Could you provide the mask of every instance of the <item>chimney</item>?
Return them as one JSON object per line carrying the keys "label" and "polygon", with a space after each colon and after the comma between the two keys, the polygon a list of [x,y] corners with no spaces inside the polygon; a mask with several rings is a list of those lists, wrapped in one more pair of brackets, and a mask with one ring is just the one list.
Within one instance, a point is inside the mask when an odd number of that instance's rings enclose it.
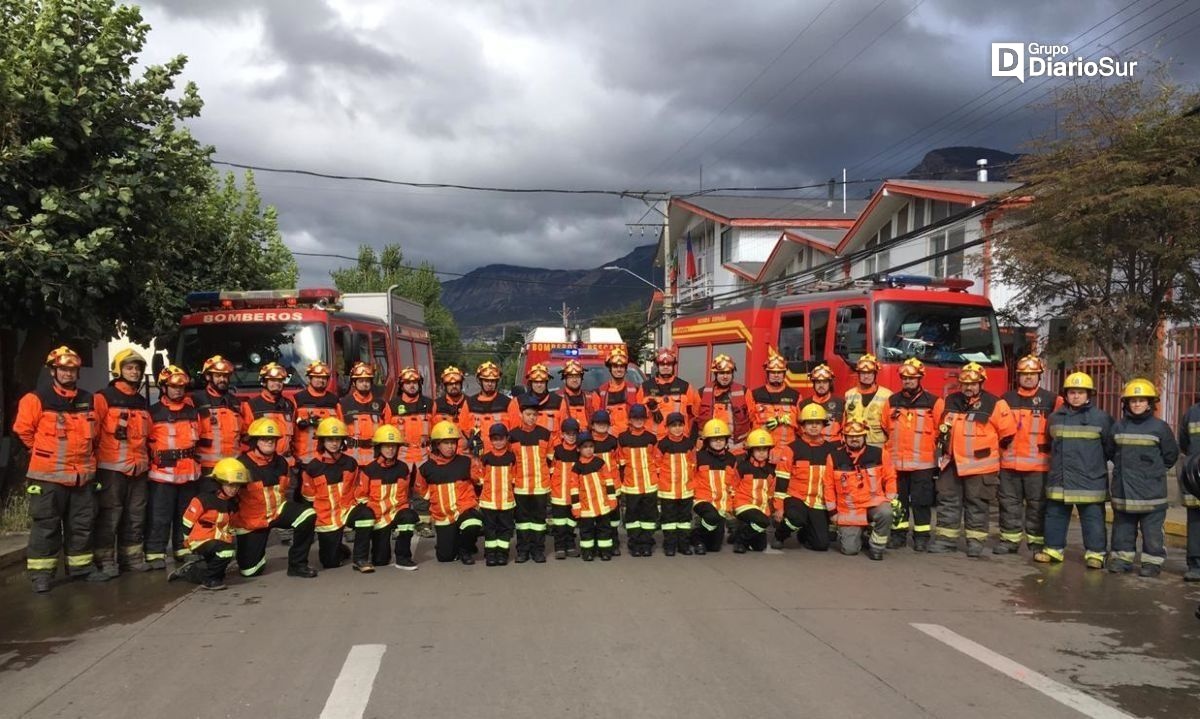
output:
{"label": "chimney", "polygon": [[835,178],[831,177],[827,183],[827,200],[826,207],[832,207],[835,199],[835,191],[836,183]]}
{"label": "chimney", "polygon": [[976,164],[979,169],[977,171],[977,182],[988,182],[988,172],[987,167],[988,161],[986,158],[982,158],[977,160]]}

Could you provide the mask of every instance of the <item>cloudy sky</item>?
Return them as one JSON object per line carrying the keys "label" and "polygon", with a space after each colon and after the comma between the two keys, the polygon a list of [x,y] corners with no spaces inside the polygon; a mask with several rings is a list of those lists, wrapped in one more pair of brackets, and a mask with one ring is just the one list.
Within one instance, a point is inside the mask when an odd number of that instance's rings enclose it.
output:
{"label": "cloudy sky", "polygon": [[[907,0],[660,1],[652,2],[301,0],[149,0],[142,9],[153,30],[143,62],[157,62],[180,52],[190,58],[185,77],[198,83],[206,107],[193,130],[221,159],[248,164],[423,182],[522,187],[691,190],[703,187],[797,185],[820,182],[848,167],[851,179],[902,174],[934,146],[982,145],[1013,152],[1047,128],[1047,114],[1037,109],[1052,81],[991,78],[988,45],[994,41],[1069,43],[1073,54],[1174,59],[1176,78],[1194,82],[1200,57],[1200,5],[1186,0],[1098,0],[1094,2]],[[650,240],[624,226],[640,219],[646,207],[634,199],[545,195],[519,196],[415,189],[257,173],[263,195],[279,209],[286,241],[294,250],[355,255],[358,245],[401,241],[408,259],[459,272],[493,262],[561,268],[593,267]],[[333,259],[300,257],[303,283],[324,283]]]}

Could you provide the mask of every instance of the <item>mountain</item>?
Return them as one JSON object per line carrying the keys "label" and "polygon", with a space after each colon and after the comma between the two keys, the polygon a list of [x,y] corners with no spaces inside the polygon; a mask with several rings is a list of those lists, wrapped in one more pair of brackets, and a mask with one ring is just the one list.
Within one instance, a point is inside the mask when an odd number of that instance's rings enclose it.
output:
{"label": "mountain", "polygon": [[1006,181],[1010,176],[1013,169],[1012,164],[1019,159],[1019,155],[982,147],[948,147],[935,149],[927,153],[919,164],[907,172],[905,177],[912,178],[946,180],[976,180],[976,161],[980,159],[988,159],[988,180],[993,181]]}
{"label": "mountain", "polygon": [[556,314],[564,301],[577,318],[584,320],[611,311],[623,309],[636,300],[645,308],[653,290],[626,273],[601,269],[611,265],[625,268],[658,285],[662,282],[661,270],[652,267],[658,245],[650,244],[638,247],[625,256],[592,269],[558,270],[498,264],[477,268],[461,278],[442,283],[442,301],[454,316],[465,337],[498,335],[499,325],[557,325],[562,321]]}

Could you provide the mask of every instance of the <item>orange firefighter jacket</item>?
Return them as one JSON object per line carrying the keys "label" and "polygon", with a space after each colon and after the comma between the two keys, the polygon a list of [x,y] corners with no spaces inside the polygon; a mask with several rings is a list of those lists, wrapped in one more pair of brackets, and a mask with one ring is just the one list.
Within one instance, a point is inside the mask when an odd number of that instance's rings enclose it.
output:
{"label": "orange firefighter jacket", "polygon": [[771,503],[776,485],[776,466],[768,460],[759,461],[743,456],[737,460],[735,467],[735,477],[733,491],[733,503],[735,515],[751,509],[757,509],[770,516],[771,512]]}
{"label": "orange firefighter jacket", "polygon": [[236,503],[233,499],[222,497],[214,489],[202,492],[191,500],[182,517],[182,524],[186,534],[185,543],[188,549],[194,551],[207,542],[214,541],[232,544],[234,540],[232,521],[233,511]]}
{"label": "orange firefighter jacket", "polygon": [[359,502],[367,502],[359,488],[358,473],[360,468],[354,458],[347,453],[341,453],[336,458],[323,452],[303,468],[301,492],[305,500],[311,503],[317,515],[316,532],[335,531],[344,527],[350,513]]}
{"label": "orange firefighter jacket", "polygon": [[512,510],[515,506],[514,485],[520,481],[521,468],[518,459],[510,447],[500,452],[493,448],[480,456],[473,464],[474,480],[479,490],[479,506],[484,509],[495,510]]}
{"label": "orange firefighter jacket", "polygon": [[1050,456],[1051,440],[1048,421],[1051,413],[1064,404],[1062,397],[1040,387],[1030,391],[1019,388],[1003,394],[1003,399],[1009,406],[1014,418],[1016,429],[1012,442],[1001,450],[1001,468],[1023,472],[1048,472],[1050,467]]}
{"label": "orange firefighter jacket", "polygon": [[775,388],[765,385],[748,393],[746,403],[752,426],[767,429],[775,440],[776,447],[787,444],[796,438],[799,428],[799,416],[798,407],[800,400],[799,393],[794,389],[785,385]]}
{"label": "orange firefighter jacket", "polygon": [[207,386],[189,394],[192,403],[197,409],[199,431],[198,450],[201,467],[206,471],[210,471],[220,459],[237,455],[240,449],[240,442],[243,428],[240,402],[232,392],[218,392]]}
{"label": "orange firefighter jacket", "polygon": [[695,444],[688,433],[676,439],[667,436],[659,440],[654,450],[654,460],[658,495],[660,499],[687,499],[693,497],[696,468]]}
{"label": "orange firefighter jacket", "polygon": [[410,507],[410,480],[414,471],[413,467],[401,459],[388,460],[381,456],[359,469],[357,495],[360,502],[364,497],[375,518],[374,529],[384,529],[393,525],[398,514]]}
{"label": "orange firefighter jacket", "polygon": [[806,436],[801,436],[790,444],[781,448],[778,454],[777,477],[775,496],[781,506],[782,501],[789,497],[800,500],[811,509],[825,509],[825,489],[827,482],[827,459],[837,445],[823,439],[814,444]]}
{"label": "orange firefighter jacket", "polygon": [[571,489],[573,513],[576,518],[600,518],[613,512],[618,508],[617,489],[613,474],[604,461],[594,456],[590,459],[577,461],[572,467],[570,489]]}
{"label": "orange firefighter jacket", "polygon": [[353,390],[351,393],[341,398],[338,405],[338,415],[347,425],[350,436],[347,442],[347,453],[361,465],[369,464],[374,458],[373,443],[372,438],[377,428],[384,424],[392,423],[391,409],[384,400],[376,398],[372,392],[363,394]]}
{"label": "orange firefighter jacket", "polygon": [[947,427],[949,456],[942,459],[944,463],[954,462],[959,477],[996,473],[1000,470],[1000,448],[1011,442],[1016,432],[1016,424],[1011,411],[1005,401],[987,392],[981,392],[974,402],[970,401],[959,391],[946,398],[944,413],[938,425]]}
{"label": "orange firefighter jacket", "polygon": [[627,494],[645,494],[657,492],[655,453],[656,435],[644,428],[639,430],[632,427],[618,437],[617,459],[619,470],[619,492]]}
{"label": "orange firefighter jacket", "polygon": [[834,449],[826,459],[825,505],[836,512],[835,522],[840,526],[866,526],[868,522],[868,509],[891,501],[897,494],[896,471],[886,448],[868,445],[856,450],[850,450],[843,445]]}
{"label": "orange firefighter jacket", "polygon": [[913,395],[903,391],[895,393],[885,399],[881,421],[882,430],[887,436],[887,446],[897,471],[909,471],[931,469],[936,466],[936,448],[938,437],[938,418],[944,413],[944,403],[942,399],[928,392],[921,387]]}
{"label": "orange firefighter jacket", "polygon": [[277,520],[282,511],[291,486],[290,470],[286,460],[276,454],[269,458],[253,449],[240,455],[238,459],[247,470],[251,481],[238,493],[236,510],[233,515],[234,532],[240,534],[267,529]]}
{"label": "orange firefighter jacket", "polygon": [[293,439],[293,454],[301,467],[317,458],[319,443],[316,434],[317,427],[323,419],[338,416],[338,398],[335,392],[328,390],[318,393],[309,386],[299,391],[293,398],[296,409],[295,414],[295,433]]}
{"label": "orange firefighter jacket", "polygon": [[84,485],[93,479],[96,469],[94,449],[98,422],[93,395],[80,389],[68,391],[56,386],[27,394],[20,400],[14,424],[14,432],[31,453],[27,475],[29,479],[74,486]]}
{"label": "orange firefighter jacket", "polygon": [[148,441],[150,430],[149,402],[136,389],[118,378],[94,396],[96,414],[99,420],[99,432],[96,454],[98,468],[116,471],[126,475],[139,475],[149,470]]}
{"label": "orange firefighter jacket", "polygon": [[430,504],[430,517],[434,524],[441,526],[454,524],[463,513],[478,506],[478,501],[472,478],[472,461],[467,455],[459,454],[447,459],[437,454],[431,454],[431,458],[420,466],[414,487],[416,493],[428,500]]}
{"label": "orange firefighter jacket", "polygon": [[729,515],[733,513],[733,487],[737,480],[737,474],[735,468],[737,457],[728,451],[717,454],[706,448],[702,448],[696,452],[696,472],[693,484],[695,502],[708,502],[722,514]]}
{"label": "orange firefighter jacket", "polygon": [[164,395],[150,410],[152,425],[148,443],[150,462],[149,479],[156,482],[171,484],[187,483],[199,479],[201,470],[198,458],[197,445],[199,438],[198,412],[186,397],[174,403]]}

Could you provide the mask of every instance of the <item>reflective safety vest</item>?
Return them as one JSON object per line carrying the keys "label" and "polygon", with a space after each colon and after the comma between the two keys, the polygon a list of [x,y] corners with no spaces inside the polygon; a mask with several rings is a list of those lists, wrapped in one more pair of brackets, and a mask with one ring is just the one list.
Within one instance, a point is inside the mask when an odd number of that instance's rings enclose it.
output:
{"label": "reflective safety vest", "polygon": [[249,473],[250,481],[237,495],[237,507],[233,517],[234,532],[240,534],[267,529],[277,520],[283,509],[291,488],[290,470],[286,460],[276,454],[268,458],[253,449],[237,457]]}
{"label": "reflective safety vest", "polygon": [[216,393],[210,386],[192,392],[189,396],[197,411],[199,431],[199,439],[197,445],[201,465],[204,471],[210,471],[221,458],[236,456],[239,452],[243,425],[241,413],[241,403],[232,392]]}
{"label": "reflective safety vest", "polygon": [[735,515],[751,509],[758,509],[769,516],[771,512],[771,504],[776,482],[776,467],[771,461],[758,462],[747,457],[742,457],[737,461],[735,469],[736,473],[733,502]]}
{"label": "reflective safety vest", "polygon": [[835,448],[835,444],[822,440],[817,444],[813,444],[804,437],[800,437],[787,446],[780,448],[779,457],[776,473],[778,479],[775,488],[775,497],[779,503],[788,497],[800,500],[811,509],[826,509],[824,498],[828,457]]}
{"label": "reflective safety vest", "polygon": [[1045,472],[1049,470],[1051,441],[1048,421],[1050,414],[1062,404],[1062,398],[1049,391],[1039,388],[1027,395],[1021,390],[1012,390],[1003,395],[1004,400],[1009,406],[1016,422],[1016,432],[1012,442],[1001,451],[1001,468],[1023,472]]}
{"label": "reflective safety vest", "polygon": [[343,453],[335,459],[322,452],[317,459],[305,466],[302,472],[302,497],[311,504],[316,514],[316,532],[335,531],[344,527],[350,513],[359,501],[366,502],[366,498],[359,490],[358,475],[359,465],[348,453]]}
{"label": "reflective safety vest", "polygon": [[516,494],[525,495],[546,494],[550,492],[550,433],[546,428],[536,425],[531,429],[519,427],[510,431],[509,440],[511,449],[517,457],[519,469],[514,490]]}
{"label": "reflective safety vest", "polygon": [[[232,518],[236,505],[235,500],[219,496],[215,490],[207,490],[194,497],[186,508],[182,517],[182,524],[186,534],[186,547],[193,551],[211,540],[233,545],[234,540]],[[233,558],[234,550],[232,546],[217,552],[217,556],[223,558]]]}
{"label": "reflective safety vest", "polygon": [[579,423],[581,429],[588,428],[590,421],[590,409],[587,395],[582,389],[574,393],[564,387],[557,392],[564,399],[563,418],[572,417]]}
{"label": "reflective safety vest", "polygon": [[603,460],[611,473],[616,482],[619,470],[619,442],[616,435],[609,433],[601,437],[593,432],[593,437],[595,445],[595,452],[594,456]]}
{"label": "reflective safety vest", "polygon": [[637,391],[626,382],[616,385],[609,381],[596,390],[593,396],[592,414],[600,410],[607,410],[610,415],[610,434],[618,436],[628,428],[628,409],[637,402]]}
{"label": "reflective safety vest", "polygon": [[481,392],[467,398],[466,403],[472,423],[469,433],[485,437],[492,424],[500,423],[512,430],[515,426],[511,424],[512,406],[516,403],[509,397],[498,392],[488,397]]}
{"label": "reflective safety vest", "polygon": [[1148,513],[1168,507],[1167,472],[1179,458],[1178,446],[1169,426],[1162,420],[1148,412],[1140,417],[1127,413],[1112,426],[1114,453],[1112,459],[1111,501],[1113,510],[1132,513]]}
{"label": "reflective safety vest", "polygon": [[1015,434],[1016,426],[1011,412],[1004,400],[986,392],[981,392],[976,403],[970,403],[960,391],[950,395],[945,401],[945,411],[939,422],[939,426],[948,426],[948,454],[943,458],[944,466],[953,460],[958,477],[998,473],[1000,468],[1000,446]]}
{"label": "reflective safety vest", "polygon": [[685,419],[685,432],[691,432],[699,411],[700,398],[697,392],[687,381],[677,376],[672,377],[669,381],[663,382],[660,374],[641,384],[636,396],[636,402],[647,406],[650,416],[646,426],[648,431],[655,433],[660,440],[667,435],[666,418],[672,413],[684,414]]}
{"label": "reflective safety vest", "polygon": [[383,424],[391,422],[391,413],[383,399],[377,399],[370,393],[363,395],[356,391],[339,399],[338,415],[347,425],[350,436],[347,442],[347,453],[360,465],[369,464],[374,458],[374,447],[372,438],[376,429]]}
{"label": "reflective safety vest", "polygon": [[720,419],[726,422],[733,432],[732,441],[741,441],[752,428],[745,387],[734,382],[724,391],[718,394],[712,385],[705,386],[700,393],[700,402],[697,419],[697,426],[702,428],[709,419]]}
{"label": "reflective safety vest", "polygon": [[[796,438],[798,430],[798,405],[800,400],[799,393],[794,389],[786,386],[776,392],[768,386],[763,386],[751,391],[748,400],[748,409],[753,426],[769,430],[777,446],[788,444]],[[772,420],[776,423],[774,427],[767,427]]]}
{"label": "reflective safety vest", "polygon": [[391,406],[392,423],[399,429],[407,446],[401,449],[403,459],[415,466],[429,459],[429,438],[434,418],[434,404],[431,398],[419,395],[414,397],[401,394],[393,402]]}
{"label": "reflective safety vest", "polygon": [[[242,431],[246,432],[254,420],[265,417],[273,419],[280,427],[284,434],[277,442],[276,453],[286,459],[290,466],[295,461],[292,455],[292,441],[295,431],[295,405],[290,399],[281,394],[276,398],[264,389],[261,393],[242,402]],[[245,448],[250,449],[249,444],[245,442]]]}
{"label": "reflective safety vest", "polygon": [[644,494],[658,492],[655,472],[654,452],[657,436],[646,430],[635,430],[631,428],[618,437],[618,448],[617,452],[619,472],[618,492],[626,494]]}
{"label": "reflective safety vest", "polygon": [[579,458],[578,448],[574,443],[569,445],[561,441],[552,448],[552,457],[550,487],[551,488],[550,497],[551,504],[561,506],[571,506],[570,485],[570,478],[571,468]]}
{"label": "reflective safety vest", "polygon": [[576,518],[599,518],[616,511],[618,506],[617,490],[612,473],[602,460],[594,457],[586,461],[580,460],[572,466],[570,485],[571,489],[573,513]]}
{"label": "reflective safety vest", "polygon": [[316,437],[316,429],[322,419],[338,416],[339,399],[335,392],[327,390],[319,394],[314,392],[311,387],[306,387],[293,397],[295,408],[295,433],[293,439],[293,454],[301,467],[316,459],[319,449],[319,443]]}
{"label": "reflective safety vest", "polygon": [[889,502],[897,496],[896,474],[892,461],[885,448],[867,446],[857,451],[851,451],[843,445],[832,450],[826,460],[825,505],[836,510],[836,523],[840,526],[867,526],[868,509]]}
{"label": "reflective safety vest", "polygon": [[[360,469],[358,483],[358,498],[365,497],[368,505],[375,517],[375,529],[384,529],[392,525],[398,514],[410,506],[410,480],[414,471],[412,466],[401,460],[388,460],[380,457]],[[413,527],[405,527],[405,531],[411,531]]]}
{"label": "reflective safety vest", "polygon": [[823,436],[829,442],[840,443],[842,439],[841,433],[842,421],[844,413],[844,402],[840,399],[831,394],[823,397],[813,396],[800,402],[798,412],[802,412],[805,407],[810,404],[819,404],[826,410],[828,417]]}
{"label": "reflective safety vest", "polygon": [[943,414],[944,404],[942,399],[920,388],[915,395],[910,396],[905,392],[894,393],[884,401],[884,410],[880,424],[887,437],[887,446],[897,471],[915,471],[937,467],[936,448],[938,437],[938,418]]}
{"label": "reflective safety vest", "polygon": [[[1196,404],[1188,409],[1178,423],[1178,434],[1177,441],[1182,453],[1190,454],[1194,451],[1200,451],[1200,404]],[[1181,484],[1180,491],[1182,504],[1187,507],[1200,508],[1200,498],[1190,494],[1183,489]]]}
{"label": "reflective safety vest", "polygon": [[198,412],[192,404],[185,400],[173,404],[165,395],[151,409],[152,428],[148,443],[150,458],[149,480],[169,484],[187,483],[199,479],[201,471],[198,458],[197,445],[199,437]]}
{"label": "reflective safety vest", "polygon": [[135,389],[118,379],[113,381],[106,387],[96,394],[95,407],[100,421],[96,454],[98,468],[115,471],[128,475],[139,475],[147,471],[149,466],[148,443],[150,425],[149,402]]}
{"label": "reflective safety vest", "polygon": [[696,453],[696,472],[693,484],[695,502],[708,502],[718,511],[727,516],[733,513],[733,487],[737,477],[734,467],[737,458],[728,451],[716,454],[704,447]]}
{"label": "reflective safety vest", "polygon": [[93,479],[96,469],[94,449],[97,421],[93,395],[83,390],[68,392],[53,388],[45,388],[25,395],[20,401],[14,425],[14,431],[31,453],[27,475],[29,479],[74,486],[84,485]]}
{"label": "reflective safety vest", "polygon": [[1051,438],[1051,465],[1046,481],[1046,498],[1070,504],[1101,503],[1107,499],[1109,478],[1107,461],[1111,458],[1113,449],[1112,436],[1113,420],[1109,415],[1089,403],[1078,409],[1065,404],[1050,415],[1049,430]]}
{"label": "reflective safety vest", "polygon": [[693,497],[696,471],[695,444],[687,433],[678,439],[673,439],[669,436],[659,440],[655,452],[658,495],[660,499],[685,499]]}
{"label": "reflective safety vest", "polygon": [[490,450],[482,454],[474,463],[474,480],[479,490],[479,506],[484,509],[495,510],[509,510],[515,507],[514,485],[518,480],[521,470],[516,456],[509,448],[501,452]]}
{"label": "reflective safety vest", "polygon": [[[458,395],[457,401],[453,401],[444,395],[434,399],[435,424],[440,421],[449,421],[455,423],[463,434],[463,438],[459,444],[459,451],[464,453],[468,451],[468,439],[474,430],[474,420],[467,405],[467,399],[465,395]],[[433,456],[431,452],[425,461],[429,461]]]}
{"label": "reflective safety vest", "polygon": [[472,460],[462,453],[448,459],[433,453],[430,459],[419,467],[414,488],[415,492],[430,502],[430,518],[435,525],[442,526],[454,524],[464,512],[477,507],[478,501],[472,478]]}
{"label": "reflective safety vest", "polygon": [[869,401],[864,403],[862,391],[856,386],[850,389],[845,393],[844,422],[856,421],[866,424],[869,431],[867,438],[868,444],[875,446],[883,446],[887,440],[882,427],[882,419],[885,411],[886,401],[893,393],[887,388],[876,386],[876,391]]}

